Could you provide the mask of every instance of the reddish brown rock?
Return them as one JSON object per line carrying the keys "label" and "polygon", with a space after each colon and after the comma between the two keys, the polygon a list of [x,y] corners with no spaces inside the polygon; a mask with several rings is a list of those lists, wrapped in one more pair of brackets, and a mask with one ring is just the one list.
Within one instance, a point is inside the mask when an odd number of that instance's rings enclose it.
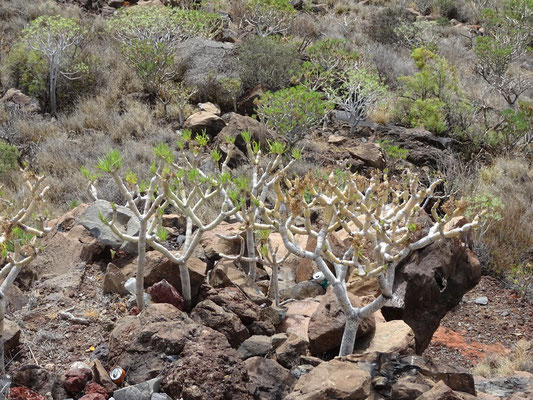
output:
{"label": "reddish brown rock", "polygon": [[151,300],[155,303],[166,303],[171,304],[177,308],[182,311],[184,310],[184,301],[182,297],[176,289],[176,288],[164,279],[153,285],[147,289],[148,294],[151,296]]}
{"label": "reddish brown rock", "polygon": [[235,313],[224,310],[224,308],[218,305],[211,300],[204,300],[195,307],[191,313],[191,318],[196,322],[208,326],[213,329],[224,334],[232,346],[236,348],[244,341],[250,337],[250,333]]}
{"label": "reddish brown rock", "polygon": [[65,388],[69,393],[74,394],[79,393],[83,391],[87,383],[92,377],[92,371],[89,369],[74,369],[69,371],[65,375],[65,379],[63,383]]}
{"label": "reddish brown rock", "polygon": [[43,396],[29,389],[22,387],[17,387],[15,388],[11,388],[10,391],[10,395],[9,399],[12,400],[46,400],[46,397]]}
{"label": "reddish brown rock", "polygon": [[[308,331],[310,345],[310,349],[313,355],[319,355],[323,353],[340,347],[340,345],[344,331],[345,321],[345,315],[333,291],[330,289],[322,299],[318,308],[310,319]],[[357,333],[358,338],[368,333],[372,332],[375,328],[375,320],[373,315],[361,320]],[[355,307],[361,307],[364,305],[358,297],[349,293],[350,303]]]}
{"label": "reddish brown rock", "polygon": [[105,397],[103,399],[107,400],[108,396],[108,392],[103,386],[98,384],[94,382],[90,382],[85,388],[85,395],[98,394]]}
{"label": "reddish brown rock", "polygon": [[106,400],[109,398],[104,395],[100,393],[89,393],[91,394],[86,394],[79,399],[80,400]]}
{"label": "reddish brown rock", "polygon": [[469,249],[459,240],[455,238],[440,241],[414,253],[397,267],[393,291],[395,295],[393,301],[387,302],[383,308],[382,313],[386,320],[402,319],[414,330],[417,354],[421,354],[428,346],[434,333],[439,326],[441,320],[447,312],[459,304],[464,294],[471,289],[479,282],[481,275],[481,269],[479,261],[473,252]]}
{"label": "reddish brown rock", "polygon": [[177,361],[171,365],[163,382],[162,389],[173,398],[179,398],[201,400],[223,400],[227,399],[238,400],[250,400],[254,397],[248,393],[247,387],[248,377],[239,354],[236,350],[232,349],[224,335],[209,328],[205,327],[194,332],[196,336],[187,342]]}

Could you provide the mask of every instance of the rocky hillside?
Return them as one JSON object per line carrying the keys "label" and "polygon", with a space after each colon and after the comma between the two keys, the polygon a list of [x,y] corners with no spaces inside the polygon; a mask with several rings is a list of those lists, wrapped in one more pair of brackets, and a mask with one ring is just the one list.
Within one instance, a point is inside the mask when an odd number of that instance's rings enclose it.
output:
{"label": "rocky hillside", "polygon": [[[95,0],[4,0],[0,7],[0,100],[0,317],[3,327],[5,373],[1,373],[0,398],[23,400],[56,399],[98,400],[355,399],[533,399],[533,270],[533,55],[533,5],[530,0],[298,1],[281,0],[121,1]],[[345,344],[353,321],[353,350]]]}

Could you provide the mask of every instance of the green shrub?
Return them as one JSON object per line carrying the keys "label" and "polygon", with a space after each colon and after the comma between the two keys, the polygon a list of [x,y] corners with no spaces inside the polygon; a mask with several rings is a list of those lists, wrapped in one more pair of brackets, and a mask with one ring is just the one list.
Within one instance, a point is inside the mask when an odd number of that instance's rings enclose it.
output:
{"label": "green shrub", "polygon": [[14,169],[17,167],[17,161],[20,154],[19,150],[17,148],[2,140],[0,140],[0,174]]}
{"label": "green shrub", "polygon": [[244,21],[254,27],[256,35],[264,36],[284,34],[288,31],[290,24],[296,15],[296,11],[289,0],[248,0],[245,5],[244,10]]}
{"label": "green shrub", "polygon": [[6,67],[8,69],[13,85],[31,96],[37,97],[41,102],[46,101],[47,89],[46,83],[48,70],[47,62],[41,54],[32,50],[28,51],[27,47],[21,43],[14,45],[9,54]]}
{"label": "green shrub", "polygon": [[409,108],[408,113],[402,121],[413,127],[423,127],[429,131],[437,134],[441,134],[446,131],[447,128],[445,118],[443,111],[445,104],[440,100],[436,98],[430,99],[418,99],[411,103]]}
{"label": "green shrub", "polygon": [[413,15],[403,7],[386,7],[373,14],[368,25],[368,32],[370,37],[377,42],[385,44],[397,44],[400,39],[396,30],[403,24],[413,22],[415,19]]}
{"label": "green shrub", "polygon": [[462,119],[458,112],[463,112],[467,104],[465,96],[458,86],[459,83],[454,68],[447,63],[445,59],[432,52],[424,47],[413,50],[412,57],[419,71],[411,76],[404,76],[397,79],[402,83],[404,91],[398,104],[396,113],[403,122],[413,127],[422,126],[434,133],[441,134],[447,130],[457,128],[450,123],[459,123]]}
{"label": "green shrub", "polygon": [[506,109],[502,112],[503,116],[503,123],[496,128],[489,131],[489,144],[496,151],[502,151],[509,153],[515,150],[525,150],[530,146],[533,139],[533,104],[526,102],[520,102],[518,109]]}
{"label": "green shrub", "polygon": [[244,40],[238,51],[238,58],[241,81],[244,89],[250,89],[259,84],[263,85],[269,90],[278,90],[288,86],[294,73],[298,68],[300,64],[300,56],[296,47],[292,43],[283,41],[281,38],[272,36],[267,37],[253,36]]}
{"label": "green shrub", "polygon": [[458,19],[458,7],[455,0],[436,0],[435,4],[433,7],[440,15],[449,19]]}
{"label": "green shrub", "polygon": [[323,91],[330,89],[334,89],[341,81],[345,80],[345,76],[348,70],[352,69],[359,57],[359,54],[351,49],[348,40],[327,38],[318,41],[308,47],[306,52],[310,60],[303,62],[298,72],[297,77],[301,83],[313,90],[321,89]]}
{"label": "green shrub", "polygon": [[331,108],[331,105],[323,99],[321,94],[310,90],[304,86],[300,85],[275,92],[267,92],[256,102],[257,106],[257,114],[260,120],[287,140],[291,148],[308,134],[310,130],[317,125]]}

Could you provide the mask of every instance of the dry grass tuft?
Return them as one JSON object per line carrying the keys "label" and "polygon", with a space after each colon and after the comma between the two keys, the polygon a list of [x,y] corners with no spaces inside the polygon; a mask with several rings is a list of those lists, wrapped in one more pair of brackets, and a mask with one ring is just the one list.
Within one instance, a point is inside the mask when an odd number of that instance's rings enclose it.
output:
{"label": "dry grass tuft", "polygon": [[477,375],[489,378],[497,376],[507,376],[513,374],[514,371],[525,371],[531,373],[533,372],[533,342],[522,339],[516,343],[513,353],[508,356],[494,355],[489,355],[478,364],[473,370],[474,375]]}

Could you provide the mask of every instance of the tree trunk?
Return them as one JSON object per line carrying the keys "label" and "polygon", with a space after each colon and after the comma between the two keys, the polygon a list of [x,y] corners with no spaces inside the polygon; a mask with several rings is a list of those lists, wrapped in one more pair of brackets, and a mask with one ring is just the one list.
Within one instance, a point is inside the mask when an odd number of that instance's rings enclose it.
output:
{"label": "tree trunk", "polygon": [[[246,244],[248,252],[248,257],[254,260],[256,256],[255,251],[255,244],[253,228],[249,226],[246,230]],[[249,261],[249,266],[248,275],[254,283],[256,279],[257,263],[254,261]]]}
{"label": "tree trunk", "polygon": [[0,290],[0,378],[4,378],[6,374],[5,368],[4,351],[4,342],[5,344],[4,335],[4,329],[5,307],[5,296],[2,290]]}
{"label": "tree trunk", "polygon": [[279,293],[278,274],[278,266],[277,262],[274,262],[272,275],[274,294],[274,298],[276,307],[279,307]]}
{"label": "tree trunk", "polygon": [[189,270],[185,262],[184,264],[179,264],[181,284],[182,294],[184,299],[185,305],[185,310],[188,311],[191,309],[192,303],[191,287],[190,276]]}
{"label": "tree trunk", "polygon": [[359,325],[361,319],[359,315],[354,313],[353,315],[347,316],[339,354],[339,356],[345,356],[353,353],[356,336]]}
{"label": "tree trunk", "polygon": [[275,263],[271,265],[272,270],[272,274],[270,283],[269,288],[269,298],[274,298],[274,302],[276,307],[279,307],[279,294],[278,273],[279,269],[278,264],[277,262],[273,262]]}
{"label": "tree trunk", "polygon": [[136,297],[137,307],[142,311],[144,307],[144,274],[146,259],[146,240],[147,220],[143,217],[139,218],[140,226],[139,232],[138,253],[137,269],[136,280]]}
{"label": "tree trunk", "polygon": [[56,116],[57,107],[56,94],[57,78],[58,72],[58,68],[55,64],[55,61],[52,59],[50,62],[49,86],[50,109],[51,116]]}
{"label": "tree trunk", "polygon": [[179,107],[178,111],[178,115],[180,127],[182,127],[184,123],[184,112],[182,107]]}
{"label": "tree trunk", "polygon": [[5,377],[5,371],[4,348],[5,343],[4,334],[5,305],[5,294],[7,290],[15,280],[21,270],[21,266],[14,265],[0,287],[0,368],[1,378]]}

